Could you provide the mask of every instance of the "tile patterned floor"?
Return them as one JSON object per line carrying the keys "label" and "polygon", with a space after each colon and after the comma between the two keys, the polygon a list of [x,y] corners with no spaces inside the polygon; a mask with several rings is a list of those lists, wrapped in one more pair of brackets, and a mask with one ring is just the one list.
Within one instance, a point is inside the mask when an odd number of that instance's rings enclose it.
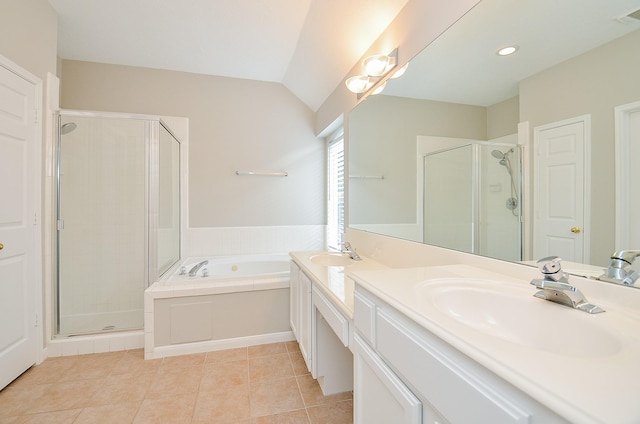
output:
{"label": "tile patterned floor", "polygon": [[87,424],[130,423],[261,424],[352,424],[352,392],[323,397],[319,384],[308,373],[296,341],[144,361],[142,350],[55,358],[51,358],[32,368],[0,392],[0,424],[17,423]]}

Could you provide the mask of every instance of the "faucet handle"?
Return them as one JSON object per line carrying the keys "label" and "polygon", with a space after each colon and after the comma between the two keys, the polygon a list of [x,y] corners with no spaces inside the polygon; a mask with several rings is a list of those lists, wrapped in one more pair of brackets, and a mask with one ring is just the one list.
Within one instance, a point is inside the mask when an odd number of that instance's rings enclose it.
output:
{"label": "faucet handle", "polygon": [[561,263],[560,263],[562,259],[556,256],[550,256],[538,260],[536,263],[539,270],[544,274],[554,274],[561,271]]}
{"label": "faucet handle", "polygon": [[566,273],[562,272],[561,262],[562,258],[555,256],[550,256],[541,259],[537,261],[538,268],[547,280],[560,281],[567,282],[568,276]]}
{"label": "faucet handle", "polygon": [[636,250],[624,250],[620,251],[616,251],[611,257],[611,259],[615,259],[622,260],[628,263],[628,264],[632,264],[635,259],[639,256],[640,256],[640,251]]}

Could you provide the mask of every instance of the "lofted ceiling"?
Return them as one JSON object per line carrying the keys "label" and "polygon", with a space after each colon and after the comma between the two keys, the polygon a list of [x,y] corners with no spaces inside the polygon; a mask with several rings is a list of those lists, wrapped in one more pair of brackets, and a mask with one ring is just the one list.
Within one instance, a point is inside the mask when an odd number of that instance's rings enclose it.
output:
{"label": "lofted ceiling", "polygon": [[359,59],[392,21],[408,0],[80,0],[48,0],[58,15],[58,56],[67,59],[153,68],[281,83],[313,110],[317,110]]}

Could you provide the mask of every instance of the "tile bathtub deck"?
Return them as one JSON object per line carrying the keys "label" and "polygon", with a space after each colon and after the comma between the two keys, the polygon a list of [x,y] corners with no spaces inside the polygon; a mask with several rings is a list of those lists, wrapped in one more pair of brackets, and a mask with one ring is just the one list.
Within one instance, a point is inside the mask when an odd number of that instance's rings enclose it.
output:
{"label": "tile bathtub deck", "polygon": [[287,342],[144,361],[142,350],[46,359],[41,365],[33,367],[0,392],[0,423],[40,423],[73,424],[133,423],[288,424],[351,424],[353,413],[351,392],[324,397],[318,384],[307,371],[296,342]]}

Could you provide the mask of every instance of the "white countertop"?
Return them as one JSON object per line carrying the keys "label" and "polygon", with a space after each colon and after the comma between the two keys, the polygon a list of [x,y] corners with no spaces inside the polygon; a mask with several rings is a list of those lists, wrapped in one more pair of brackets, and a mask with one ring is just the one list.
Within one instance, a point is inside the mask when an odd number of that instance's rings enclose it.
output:
{"label": "white countertop", "polygon": [[[348,269],[348,277],[420,325],[569,421],[584,423],[640,423],[640,308],[640,302],[635,309],[626,308],[591,296],[589,292],[582,290],[588,301],[604,308],[607,312],[592,315],[532,296],[537,290],[526,280],[520,280],[466,265],[450,265],[401,269],[366,270]],[[440,283],[463,277],[469,281],[482,279],[498,282],[500,289],[524,302],[539,302],[531,305],[536,312],[525,321],[535,330],[539,330],[543,341],[548,331],[550,341],[555,337],[563,337],[558,323],[579,321],[585,325],[579,328],[593,328],[593,333],[565,335],[596,341],[593,350],[586,352],[573,349],[569,352],[533,347],[477,330],[430,306],[421,292],[429,280]],[[605,333],[617,341],[609,348],[600,349],[596,340]],[[514,308],[513,315],[520,312]]]}
{"label": "white countertop", "polygon": [[290,255],[296,264],[308,275],[339,310],[349,318],[353,319],[354,301],[354,281],[344,274],[352,271],[373,270],[378,270],[388,268],[379,263],[363,256],[361,261],[352,261],[348,266],[325,266],[314,263],[310,260],[313,256],[326,254],[329,252],[323,251],[304,251],[302,252],[291,252]]}

